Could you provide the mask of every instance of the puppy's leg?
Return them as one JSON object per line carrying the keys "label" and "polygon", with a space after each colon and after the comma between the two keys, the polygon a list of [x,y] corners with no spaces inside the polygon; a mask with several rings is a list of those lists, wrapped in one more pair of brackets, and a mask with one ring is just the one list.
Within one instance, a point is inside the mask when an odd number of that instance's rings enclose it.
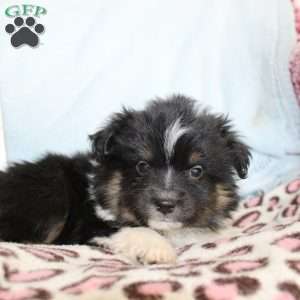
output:
{"label": "puppy's leg", "polygon": [[161,235],[155,231],[149,228],[145,227],[125,227],[113,235],[109,238],[95,238],[91,241],[103,245],[108,244],[115,252],[125,256],[132,260],[136,262],[137,261],[144,264],[152,264],[175,263],[176,259],[176,254],[175,250],[171,244]]}

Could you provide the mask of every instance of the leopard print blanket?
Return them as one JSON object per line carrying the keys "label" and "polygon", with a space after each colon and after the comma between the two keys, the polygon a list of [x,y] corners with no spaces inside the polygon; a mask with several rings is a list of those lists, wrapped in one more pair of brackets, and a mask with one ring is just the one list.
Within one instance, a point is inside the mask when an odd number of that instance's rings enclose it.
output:
{"label": "leopard print blanket", "polygon": [[82,300],[103,299],[145,299],[149,300],[178,299],[217,300],[250,299],[293,300],[300,299],[300,179],[297,179],[267,194],[250,198],[242,202],[231,223],[226,229],[218,233],[207,234],[197,242],[187,243],[177,249],[178,260],[176,265],[153,265],[145,266],[133,264],[106,248],[82,246],[58,246],[0,243],[0,300],[48,299],[78,299]]}

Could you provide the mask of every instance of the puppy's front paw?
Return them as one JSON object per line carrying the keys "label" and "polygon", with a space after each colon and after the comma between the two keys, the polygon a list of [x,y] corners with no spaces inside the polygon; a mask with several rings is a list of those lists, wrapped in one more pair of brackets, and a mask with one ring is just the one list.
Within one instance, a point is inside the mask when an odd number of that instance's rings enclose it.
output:
{"label": "puppy's front paw", "polygon": [[133,228],[127,227],[122,229],[117,233],[112,236],[110,244],[113,250],[121,254],[126,256],[130,259],[145,264],[164,264],[175,263],[176,259],[176,255],[175,250],[169,242],[162,236],[156,232],[148,228],[144,227],[137,227]]}
{"label": "puppy's front paw", "polygon": [[87,244],[91,246],[95,246],[99,248],[103,251],[108,253],[112,253],[112,248],[111,250],[110,242],[111,242],[109,238],[99,237],[95,237],[91,239],[90,239]]}

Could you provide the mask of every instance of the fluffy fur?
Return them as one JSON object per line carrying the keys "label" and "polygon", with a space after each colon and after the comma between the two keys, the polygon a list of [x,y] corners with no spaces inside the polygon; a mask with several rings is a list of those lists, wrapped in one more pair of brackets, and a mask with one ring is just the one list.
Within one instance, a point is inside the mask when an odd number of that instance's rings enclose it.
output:
{"label": "fluffy fur", "polygon": [[205,110],[196,108],[194,101],[184,96],[174,96],[167,99],[158,99],[153,101],[142,111],[123,109],[123,111],[112,116],[107,125],[90,137],[92,146],[90,152],[69,157],[50,153],[38,161],[15,164],[0,174],[0,239],[7,241],[66,244],[71,243],[86,243],[100,236],[109,236],[117,232],[120,241],[120,229],[126,227],[149,227],[155,230],[164,231],[182,227],[199,227],[216,229],[237,205],[238,197],[235,179],[236,173],[241,179],[246,177],[250,154],[249,149],[239,138],[226,117],[209,113]]}

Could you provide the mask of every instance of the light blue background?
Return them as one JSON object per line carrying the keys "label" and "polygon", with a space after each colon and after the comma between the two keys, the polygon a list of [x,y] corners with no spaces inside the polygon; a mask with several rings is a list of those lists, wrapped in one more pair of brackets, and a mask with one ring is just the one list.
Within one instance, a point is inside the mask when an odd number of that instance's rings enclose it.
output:
{"label": "light blue background", "polygon": [[10,45],[9,36],[4,31],[5,25],[14,19],[4,16],[4,9],[10,5],[22,4],[22,1],[1,1],[0,29],[4,28],[0,35],[0,97],[4,118],[8,157],[12,161],[37,158],[46,151],[54,151],[68,154],[89,148],[87,136],[104,123],[110,113],[118,111],[124,105],[140,109],[148,99],[179,92],[197,98],[199,102],[211,106],[214,111],[228,113],[245,139],[254,148],[254,160],[251,167],[249,180],[243,182],[245,191],[252,190],[259,186],[269,188],[277,181],[294,174],[300,165],[298,153],[300,148],[300,116],[290,80],[288,65],[295,38],[292,9],[290,1],[272,0],[233,0],[221,1],[213,0],[175,1],[167,0],[137,1],[106,0],[98,1],[56,1],[37,1],[36,4],[47,8],[47,14],[37,19],[47,29],[40,37],[40,45],[36,49],[25,46],[15,49]]}

